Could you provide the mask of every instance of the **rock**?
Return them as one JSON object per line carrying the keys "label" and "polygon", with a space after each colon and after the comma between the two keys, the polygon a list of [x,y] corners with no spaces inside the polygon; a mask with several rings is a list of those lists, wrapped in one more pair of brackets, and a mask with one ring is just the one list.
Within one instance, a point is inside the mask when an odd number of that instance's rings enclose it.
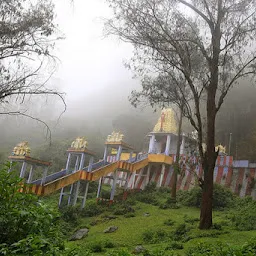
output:
{"label": "rock", "polygon": [[75,232],[70,239],[70,241],[72,241],[79,240],[83,238],[88,234],[89,230],[90,229],[85,228],[83,229],[81,229]]}
{"label": "rock", "polygon": [[147,251],[146,248],[145,249],[142,245],[138,245],[138,247],[137,245],[133,251],[134,254],[139,254]]}
{"label": "rock", "polygon": [[144,213],[144,217],[145,216],[147,217],[151,215],[148,213]]}
{"label": "rock", "polygon": [[110,233],[114,232],[119,228],[115,226],[112,226],[108,227],[105,231],[104,229],[104,233]]}

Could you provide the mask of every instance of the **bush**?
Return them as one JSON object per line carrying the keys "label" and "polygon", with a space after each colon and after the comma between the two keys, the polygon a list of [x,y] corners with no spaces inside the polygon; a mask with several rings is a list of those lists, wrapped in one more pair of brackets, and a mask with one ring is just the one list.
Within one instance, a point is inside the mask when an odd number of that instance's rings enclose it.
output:
{"label": "bush", "polygon": [[188,217],[188,215],[184,215],[184,219],[185,223],[187,223],[193,225],[195,224],[193,223],[199,222],[199,218],[196,218]]}
{"label": "bush", "polygon": [[124,203],[119,203],[113,206],[113,214],[116,215],[124,215],[130,213],[134,213],[135,211],[133,207],[126,202],[122,202]]}
{"label": "bush", "polygon": [[184,241],[188,241],[189,239],[188,235],[187,237],[187,231],[188,233],[189,229],[184,222],[183,224],[179,224],[176,228],[173,233],[173,240],[178,241],[182,240]]}
{"label": "bush", "polygon": [[105,241],[104,244],[104,248],[114,248],[115,246],[115,244],[113,242],[109,241]]}
{"label": "bush", "polygon": [[164,249],[167,250],[180,250],[184,248],[183,244],[178,242],[173,241]]}
{"label": "bush", "polygon": [[[232,192],[228,189],[218,184],[214,184],[213,197],[213,208],[216,209],[223,209],[223,208],[232,206],[234,202],[234,196]],[[201,204],[202,193],[202,189],[198,187],[195,187],[188,191],[178,191],[177,196],[177,201],[186,206],[194,207],[198,207],[199,208]]]}
{"label": "bush", "polygon": [[212,244],[203,244],[201,243],[194,247],[189,248],[184,255],[189,256],[200,256],[202,255],[209,256],[251,256],[256,255],[256,245],[255,241],[252,240],[251,242],[247,243],[241,247],[232,247],[228,245],[222,243]]}
{"label": "bush", "polygon": [[34,195],[23,192],[24,193],[19,192],[23,187],[22,180],[12,172],[8,173],[9,165],[6,165],[0,172],[0,213],[1,211],[0,219],[0,255],[57,255],[59,252],[64,250],[64,245],[60,235],[59,216],[57,212],[42,202]]}
{"label": "bush", "polygon": [[150,194],[145,194],[147,193],[143,191],[143,192],[136,194],[136,199],[141,202],[153,205],[158,205],[158,201],[155,196],[156,195]]}
{"label": "bush", "polygon": [[169,197],[164,204],[162,204],[158,207],[161,209],[177,209],[181,207],[177,204],[176,200],[170,197]]}
{"label": "bush", "polygon": [[98,204],[96,203],[98,202],[88,202],[85,206],[85,207],[81,212],[81,216],[86,217],[91,217],[100,215],[104,210],[103,206],[102,206]]}
{"label": "bush", "polygon": [[133,213],[127,213],[123,216],[126,218],[131,218],[137,216]]}
{"label": "bush", "polygon": [[145,186],[144,191],[148,193],[151,193],[157,191],[157,189],[156,184],[157,186],[156,182],[152,182],[150,183],[149,183]]}
{"label": "bush", "polygon": [[77,207],[71,206],[67,206],[69,207],[64,207],[60,209],[62,219],[67,222],[71,222],[75,224],[78,224],[78,220],[81,214],[81,209]]}
{"label": "bush", "polygon": [[97,242],[93,242],[95,243],[90,243],[89,246],[88,245],[90,251],[93,252],[97,253],[99,252],[103,252],[104,250],[104,249],[101,243]]}
{"label": "bush", "polygon": [[247,197],[242,199],[241,198],[237,198],[235,203],[236,207],[235,207],[233,212],[230,217],[231,221],[237,230],[243,231],[256,230],[256,213],[255,215],[256,209],[256,201],[254,201],[251,197]]}
{"label": "bush", "polygon": [[164,225],[171,226],[173,226],[175,222],[171,219],[168,219],[164,221]]}
{"label": "bush", "polygon": [[150,230],[143,232],[142,237],[144,242],[153,244],[163,242],[169,240],[169,236],[166,231],[160,229],[155,231],[151,230]]}
{"label": "bush", "polygon": [[129,256],[133,255],[131,254],[126,250],[122,249],[120,250],[109,252],[106,253],[106,256]]}

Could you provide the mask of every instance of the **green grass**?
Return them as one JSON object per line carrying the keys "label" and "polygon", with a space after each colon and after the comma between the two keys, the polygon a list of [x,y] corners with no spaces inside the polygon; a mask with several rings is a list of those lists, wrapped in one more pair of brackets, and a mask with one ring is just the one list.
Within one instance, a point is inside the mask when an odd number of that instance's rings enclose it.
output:
{"label": "green grass", "polygon": [[[79,256],[93,255],[97,256],[104,255],[114,250],[125,249],[132,252],[137,245],[142,245],[151,252],[157,249],[162,249],[175,247],[173,251],[169,251],[165,255],[172,255],[171,252],[174,252],[182,256],[189,248],[197,246],[199,243],[216,245],[220,242],[232,246],[241,246],[253,238],[256,239],[256,230],[248,231],[239,231],[233,222],[232,216],[236,215],[238,216],[249,213],[247,218],[254,214],[256,208],[256,204],[247,199],[242,200],[234,198],[232,200],[233,204],[221,210],[215,210],[213,213],[214,228],[210,230],[198,230],[200,212],[199,208],[183,206],[177,209],[160,209],[159,206],[164,204],[170,196],[170,191],[164,189],[157,191],[153,189],[139,194],[134,194],[129,196],[126,206],[134,208],[135,212],[129,212],[128,217],[124,215],[114,215],[126,209],[124,204],[118,203],[112,206],[100,206],[102,213],[97,216],[91,217],[83,217],[88,210],[84,209],[79,215],[74,208],[74,215],[72,215],[72,208],[68,216],[68,222],[62,221],[62,227],[66,242],[67,248],[77,248],[79,252]],[[80,241],[69,242],[68,239],[77,229],[85,227],[89,228],[89,235]],[[46,201],[57,208],[59,194],[48,197],[42,199]],[[98,209],[95,204],[95,198],[88,200],[87,205],[92,213],[97,213]],[[97,248],[97,244],[101,244],[104,251],[100,253],[85,253],[88,248]],[[105,234],[103,231],[110,226],[118,226],[117,232]],[[113,243],[115,248],[104,248],[107,241]],[[144,235],[152,235],[152,239],[143,240]],[[115,219],[106,220],[106,216],[115,216]],[[181,245],[185,248],[177,250],[177,244]],[[148,201],[151,197],[154,198],[150,205]],[[149,216],[145,216],[144,213],[149,213]],[[145,199],[148,203],[141,202]],[[185,234],[181,232],[185,229]],[[197,195],[192,193],[193,197]],[[188,198],[186,193],[184,197]],[[180,200],[178,204],[183,203]],[[108,188],[104,188],[106,192]]]}
{"label": "green grass", "polygon": [[[108,240],[114,243],[116,248],[128,248],[129,252],[133,250],[135,246],[141,244],[148,249],[161,248],[165,248],[170,242],[165,242],[154,244],[144,243],[142,233],[149,230],[156,231],[160,229],[166,231],[166,233],[171,234],[179,224],[185,223],[185,219],[198,219],[199,215],[199,209],[184,207],[177,209],[158,209],[160,207],[138,202],[134,207],[135,209],[135,217],[130,218],[126,218],[123,216],[119,216],[115,219],[99,223],[93,226],[90,225],[91,222],[97,220],[102,220],[106,214],[106,213],[100,215],[100,216],[88,218],[81,218],[79,222],[79,227],[90,227],[89,235],[85,238],[79,241],[66,243],[70,247],[75,245],[81,248],[81,253],[84,249],[89,247],[91,243],[103,243]],[[222,225],[222,230],[216,230],[212,229],[207,231],[198,229],[198,221],[194,221],[191,225],[188,220],[186,224],[190,230],[188,231],[189,241],[183,243],[184,249],[178,251],[182,255],[186,249],[199,243],[215,243],[219,241],[233,245],[242,245],[253,237],[256,237],[256,231],[235,231],[232,225],[228,226]],[[216,211],[214,214],[214,221],[217,223],[223,223],[227,225],[226,220],[227,211]],[[108,226],[118,226],[118,230],[116,232],[108,234],[102,233]],[[170,226],[165,225],[164,222],[169,219],[173,220],[174,224]],[[147,217],[144,215],[147,211],[151,215]],[[104,253],[100,254],[93,254],[96,255],[104,255]]]}

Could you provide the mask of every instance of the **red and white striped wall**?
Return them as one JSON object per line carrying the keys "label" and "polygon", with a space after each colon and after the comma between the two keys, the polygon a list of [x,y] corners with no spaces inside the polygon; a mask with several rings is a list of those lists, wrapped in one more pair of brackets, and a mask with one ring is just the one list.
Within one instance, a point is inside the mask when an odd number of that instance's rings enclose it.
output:
{"label": "red and white striped wall", "polygon": [[[214,182],[230,188],[233,192],[241,197],[249,195],[256,199],[256,168],[242,167],[233,167],[233,156],[219,156],[216,161],[216,166],[214,170]],[[155,182],[159,186],[171,187],[173,183],[173,166],[163,166],[160,164],[151,164],[150,168],[147,166],[136,172],[131,174],[119,172],[117,177],[124,179],[128,179],[128,189],[144,189],[148,182],[150,183]],[[194,157],[193,158],[182,155],[184,162],[181,172],[178,176],[177,185],[177,190],[188,190],[197,184],[198,177],[202,177],[203,171],[201,166],[198,162],[198,158]],[[104,182],[106,184],[112,185],[113,180],[105,177]],[[234,166],[247,166],[243,163],[239,163],[238,161],[234,161]],[[115,162],[115,156],[108,157],[108,162]],[[122,186],[126,183],[123,181],[118,181],[118,185]],[[191,162],[194,169],[191,170]],[[174,162],[176,156],[174,154]]]}

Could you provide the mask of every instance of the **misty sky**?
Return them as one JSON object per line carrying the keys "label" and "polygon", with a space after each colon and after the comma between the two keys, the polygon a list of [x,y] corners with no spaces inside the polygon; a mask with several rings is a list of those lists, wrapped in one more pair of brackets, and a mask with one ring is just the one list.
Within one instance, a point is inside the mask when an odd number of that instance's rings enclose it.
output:
{"label": "misty sky", "polygon": [[73,5],[71,1],[55,0],[56,5],[57,21],[59,28],[65,35],[66,39],[58,43],[56,49],[56,54],[61,62],[57,72],[54,75],[53,81],[57,84],[59,88],[67,93],[66,98],[68,106],[68,112],[75,111],[84,114],[85,110],[84,107],[90,106],[89,111],[97,114],[109,106],[117,106],[117,112],[120,111],[120,107],[124,102],[128,102],[127,98],[132,88],[139,86],[138,81],[133,80],[131,72],[125,69],[123,65],[124,59],[129,59],[132,55],[132,46],[119,42],[117,38],[103,38],[103,24],[102,17],[110,17],[111,11],[104,0],[95,0],[91,1],[75,0]]}

